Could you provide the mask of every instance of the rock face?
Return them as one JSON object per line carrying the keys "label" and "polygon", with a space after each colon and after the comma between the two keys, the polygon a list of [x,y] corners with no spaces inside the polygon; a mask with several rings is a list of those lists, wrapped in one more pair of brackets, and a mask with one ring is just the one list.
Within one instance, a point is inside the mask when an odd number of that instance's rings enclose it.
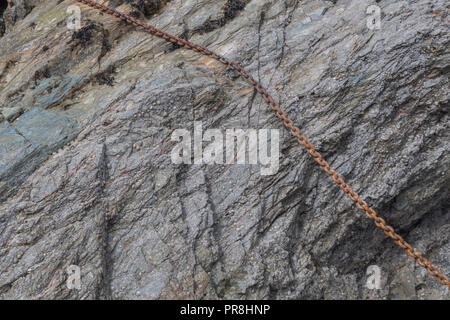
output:
{"label": "rock face", "polygon": [[[328,178],[288,133],[260,97],[244,81],[212,59],[176,47],[73,1],[21,1],[2,12],[3,35],[0,40],[0,298],[46,299],[204,299],[257,298],[288,299],[449,299],[449,289],[439,284],[371,223]],[[450,157],[449,152],[449,60],[448,2],[444,0],[340,0],[336,1],[252,0],[172,0],[153,5],[142,1],[108,1],[109,5],[139,17],[156,26],[211,49],[243,65],[249,73],[264,84],[309,139],[351,186],[414,247],[423,252],[445,275],[450,275],[449,216]],[[192,130],[195,120],[207,128],[280,129],[280,166],[276,175],[261,175],[257,165],[172,164],[173,130],[181,128]],[[81,271],[81,289],[67,288],[67,266],[78,265]],[[81,30],[68,30],[69,6],[76,4],[81,10]],[[369,289],[367,270],[372,264],[380,267],[380,289]],[[381,29],[374,28],[367,8],[374,4],[381,9]]]}

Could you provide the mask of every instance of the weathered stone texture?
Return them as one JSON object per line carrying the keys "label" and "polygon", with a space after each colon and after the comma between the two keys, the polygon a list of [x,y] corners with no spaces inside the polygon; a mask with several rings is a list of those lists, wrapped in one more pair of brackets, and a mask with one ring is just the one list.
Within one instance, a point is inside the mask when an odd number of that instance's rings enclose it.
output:
{"label": "weathered stone texture", "polygon": [[[329,179],[295,141],[249,86],[214,60],[173,46],[82,5],[82,31],[67,30],[67,9],[74,1],[21,1],[4,11],[4,34],[0,42],[0,298],[115,299],[214,298],[333,299],[448,299],[450,294],[370,222]],[[120,10],[134,13],[156,26],[209,48],[241,64],[273,94],[296,123],[351,186],[413,245],[433,261],[445,274],[450,275],[449,216],[450,157],[449,152],[449,70],[450,64],[448,2],[444,0],[350,0],[326,1],[261,0],[239,1],[207,0],[172,0],[155,9],[134,7],[122,1],[109,1]],[[257,165],[175,165],[171,163],[172,131],[178,128],[192,129],[195,121],[201,121],[206,128],[264,128],[281,129],[280,169],[276,175],[262,176]],[[83,274],[81,291],[66,289],[67,266],[79,265]],[[382,272],[382,290],[366,289],[366,271],[369,265],[379,265]],[[366,8],[375,3],[382,9],[381,30],[368,29]],[[232,11],[222,8],[225,2],[236,5]]]}

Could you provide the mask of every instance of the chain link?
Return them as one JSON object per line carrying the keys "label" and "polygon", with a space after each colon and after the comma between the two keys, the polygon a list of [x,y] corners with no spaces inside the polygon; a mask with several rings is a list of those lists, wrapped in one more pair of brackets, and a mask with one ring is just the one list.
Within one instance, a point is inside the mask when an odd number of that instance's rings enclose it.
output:
{"label": "chain link", "polygon": [[118,18],[129,24],[142,29],[151,34],[177,45],[213,58],[234,70],[261,95],[272,111],[274,111],[277,117],[282,120],[284,125],[313,158],[316,163],[321,167],[350,199],[356,203],[357,207],[365,212],[366,216],[374,221],[375,225],[379,228],[410,256],[415,259],[418,264],[423,267],[443,285],[450,287],[450,281],[446,276],[439,272],[438,268],[434,266],[398,234],[394,230],[383,218],[379,217],[375,211],[369,207],[365,201],[360,199],[359,195],[348,185],[328,163],[309,141],[306,136],[302,135],[300,129],[294,125],[292,120],[288,118],[286,112],[281,109],[278,102],[273,99],[266,89],[239,65],[216,53],[211,51],[207,48],[190,42],[186,40],[172,35],[165,32],[131,16],[108,7],[93,0],[74,0]]}

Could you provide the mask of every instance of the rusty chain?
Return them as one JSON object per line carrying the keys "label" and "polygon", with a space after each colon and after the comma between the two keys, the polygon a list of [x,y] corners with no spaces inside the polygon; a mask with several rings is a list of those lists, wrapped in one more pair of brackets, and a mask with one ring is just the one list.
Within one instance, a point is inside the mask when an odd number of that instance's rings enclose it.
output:
{"label": "rusty chain", "polygon": [[123,21],[174,44],[199,53],[203,55],[211,57],[234,70],[262,96],[264,100],[269,106],[271,110],[275,112],[277,117],[282,120],[284,125],[313,158],[316,163],[321,167],[350,199],[356,203],[357,207],[365,212],[366,216],[374,221],[375,225],[379,228],[410,256],[415,259],[418,264],[423,267],[442,284],[450,287],[450,280],[443,274],[415,249],[398,234],[394,230],[383,218],[379,217],[375,211],[369,207],[366,201],[360,199],[359,195],[347,184],[344,181],[315,148],[293,123],[287,116],[286,112],[281,109],[279,103],[273,99],[266,89],[240,66],[224,57],[206,48],[165,32],[131,16],[123,13],[92,0],[75,0],[91,7],[118,18]]}

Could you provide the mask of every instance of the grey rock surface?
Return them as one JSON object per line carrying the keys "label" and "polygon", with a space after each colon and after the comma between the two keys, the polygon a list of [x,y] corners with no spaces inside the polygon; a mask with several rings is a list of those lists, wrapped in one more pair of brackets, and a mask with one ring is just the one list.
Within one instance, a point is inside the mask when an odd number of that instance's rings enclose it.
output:
{"label": "grey rock surface", "polygon": [[[22,1],[3,12],[4,35],[0,39],[0,299],[232,299],[450,299],[449,290],[430,276],[370,222],[327,177],[282,126],[260,97],[241,79],[211,59],[174,46],[80,4],[83,29],[75,31],[67,29],[68,9],[75,1]],[[208,0],[171,0],[142,11],[125,1],[106,2],[124,12],[133,12],[155,26],[205,46],[243,65],[249,73],[262,82],[316,147],[353,188],[412,245],[423,253],[448,276],[450,272],[450,238],[449,75],[450,66],[448,2],[444,0],[379,1],[357,0],[260,0],[238,1]],[[281,129],[280,169],[274,175],[262,176],[257,165],[176,165],[171,162],[172,132],[179,128],[193,129],[194,121],[201,121],[204,128],[228,128]],[[66,268],[72,264],[81,267],[81,290],[68,289]],[[381,8],[381,30],[367,28],[367,7],[375,4]],[[367,268],[373,264],[381,268],[381,289],[367,289]]]}

